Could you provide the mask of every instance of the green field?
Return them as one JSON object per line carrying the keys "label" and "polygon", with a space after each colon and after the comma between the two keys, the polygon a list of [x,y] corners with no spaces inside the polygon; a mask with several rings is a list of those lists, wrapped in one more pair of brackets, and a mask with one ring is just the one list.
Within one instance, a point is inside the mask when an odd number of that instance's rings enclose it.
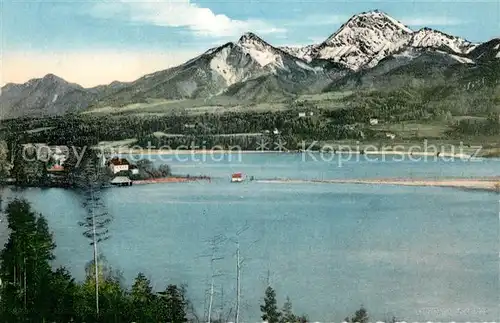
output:
{"label": "green field", "polygon": [[230,112],[235,112],[235,113],[247,111],[252,112],[281,111],[294,107],[305,107],[314,106],[315,108],[328,109],[340,108],[345,106],[343,99],[352,94],[351,90],[343,92],[332,92],[317,94],[305,95],[301,95],[291,102],[267,102],[253,103],[239,102],[229,98],[221,97],[216,97],[204,99],[172,100],[149,99],[144,103],[136,103],[120,107],[107,106],[89,109],[83,114],[133,114],[142,115],[146,114],[167,115],[197,115],[207,113],[214,114]]}
{"label": "green field", "polygon": [[445,132],[451,129],[446,123],[420,123],[413,121],[409,121],[396,124],[380,124],[375,126],[371,126],[372,129],[379,131],[384,131],[388,133],[395,134],[397,138],[405,139],[412,138],[441,138],[445,137]]}

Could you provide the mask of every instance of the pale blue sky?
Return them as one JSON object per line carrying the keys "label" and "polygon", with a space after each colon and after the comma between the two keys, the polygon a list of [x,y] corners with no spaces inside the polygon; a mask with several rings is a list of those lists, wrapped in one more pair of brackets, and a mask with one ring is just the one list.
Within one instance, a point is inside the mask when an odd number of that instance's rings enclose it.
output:
{"label": "pale blue sky", "polygon": [[49,72],[60,73],[65,78],[88,85],[107,82],[114,79],[130,80],[148,72],[178,64],[207,49],[221,43],[237,40],[243,32],[252,31],[274,45],[296,45],[320,42],[333,33],[351,16],[362,11],[380,9],[414,29],[426,26],[476,42],[484,41],[500,36],[500,0],[474,1],[260,1],[169,0],[143,1],[114,0],[110,1],[22,1],[4,0],[2,10],[3,83],[13,81],[17,82]]}

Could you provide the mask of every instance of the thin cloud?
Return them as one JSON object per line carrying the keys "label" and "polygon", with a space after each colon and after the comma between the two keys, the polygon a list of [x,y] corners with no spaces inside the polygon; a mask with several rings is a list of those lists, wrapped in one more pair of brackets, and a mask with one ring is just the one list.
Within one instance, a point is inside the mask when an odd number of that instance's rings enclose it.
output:
{"label": "thin cloud", "polygon": [[110,2],[102,2],[93,5],[90,14],[95,17],[109,19],[125,19],[132,23],[153,25],[158,26],[184,28],[198,36],[211,37],[229,37],[241,35],[243,32],[251,31],[262,34],[284,33],[285,29],[276,27],[267,22],[257,19],[251,19],[243,20],[233,19],[225,15],[214,13],[211,9],[202,7],[193,3],[189,0],[152,0],[144,1],[114,0]]}
{"label": "thin cloud", "polygon": [[409,26],[451,26],[460,25],[466,23],[465,21],[450,17],[444,16],[428,16],[426,17],[409,17],[400,19],[401,22]]}

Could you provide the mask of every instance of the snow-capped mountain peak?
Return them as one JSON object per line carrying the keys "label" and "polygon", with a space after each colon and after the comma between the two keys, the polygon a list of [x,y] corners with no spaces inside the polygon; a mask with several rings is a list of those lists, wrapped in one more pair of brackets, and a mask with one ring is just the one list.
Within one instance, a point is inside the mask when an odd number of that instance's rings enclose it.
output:
{"label": "snow-capped mountain peak", "polygon": [[251,32],[247,32],[240,37],[238,41],[238,44],[242,44],[256,42],[267,44],[264,40],[255,34]]}
{"label": "snow-capped mountain peak", "polygon": [[341,26],[339,30],[328,38],[325,43],[335,42],[339,37],[339,35],[344,35],[352,33],[357,34],[366,29],[385,31],[394,31],[409,34],[413,33],[412,30],[400,22],[383,12],[376,10],[365,12],[352,16],[345,24]]}
{"label": "snow-capped mountain peak", "polygon": [[312,56],[316,58],[326,59],[341,63],[352,69],[356,70],[366,65],[373,66],[377,64],[380,60],[403,47],[408,42],[411,37],[412,31],[402,23],[382,12],[375,10],[356,15],[351,18],[335,33],[324,42],[316,47]]}
{"label": "snow-capped mountain peak", "polygon": [[427,48],[429,47],[437,49],[443,49],[450,50],[454,53],[461,54],[466,54],[470,52],[476,45],[475,45],[468,41],[459,37],[451,36],[442,32],[426,27],[419,30],[413,34],[410,42],[410,46],[418,48]]}
{"label": "snow-capped mountain peak", "polygon": [[259,67],[257,63],[247,56],[245,52],[237,44],[229,43],[210,52],[210,62],[209,64],[211,71],[222,78],[228,86],[244,80],[253,75],[254,71]]}
{"label": "snow-capped mountain peak", "polygon": [[468,62],[467,57],[479,46],[462,38],[452,36],[430,28],[423,28],[417,31],[413,31],[405,25],[385,13],[378,10],[374,10],[354,15],[333,34],[322,43],[297,48],[285,47],[281,49],[292,55],[307,61],[322,59],[339,63],[353,70],[358,70],[364,68],[371,68],[375,66],[383,59],[390,56],[410,49],[437,50],[459,57],[459,61]]}
{"label": "snow-capped mountain peak", "polygon": [[369,12],[363,13],[357,16],[358,18],[363,16],[368,17],[372,17],[370,18],[375,19],[384,20],[390,22],[391,24],[404,31],[407,33],[412,33],[413,31],[408,27],[399,21],[397,20],[385,13],[376,9],[377,10],[374,10]]}
{"label": "snow-capped mountain peak", "polygon": [[220,80],[228,86],[257,76],[269,74],[287,74],[299,72],[303,74],[319,72],[320,69],[315,69],[307,64],[292,56],[280,49],[274,47],[253,33],[246,33],[235,43],[231,42],[207,51],[199,57],[188,62],[187,64],[197,64],[200,59],[208,63],[207,67],[214,78]]}
{"label": "snow-capped mountain peak", "polygon": [[283,62],[282,54],[280,51],[269,44],[253,33],[248,32],[241,36],[237,44],[239,46],[249,55],[263,67],[268,66],[278,68],[285,68]]}

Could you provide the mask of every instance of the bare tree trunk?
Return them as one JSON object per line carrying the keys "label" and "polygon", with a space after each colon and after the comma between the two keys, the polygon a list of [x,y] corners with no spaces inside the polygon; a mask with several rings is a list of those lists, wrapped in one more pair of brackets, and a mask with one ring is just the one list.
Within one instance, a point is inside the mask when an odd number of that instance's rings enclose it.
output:
{"label": "bare tree trunk", "polygon": [[233,240],[236,244],[236,300],[235,323],[239,323],[240,309],[241,287],[241,268],[245,258],[241,258],[240,251],[240,241],[239,236],[248,229],[248,227],[245,223],[245,226],[241,229],[236,232],[236,236],[235,240]]}
{"label": "bare tree trunk", "polygon": [[222,323],[223,318],[224,306],[224,290],[222,285],[221,287],[221,292],[220,309],[219,318],[219,322]]}
{"label": "bare tree trunk", "polygon": [[216,255],[218,251],[219,244],[223,242],[224,238],[220,236],[216,236],[210,241],[211,247],[211,256],[210,260],[211,274],[211,280],[209,298],[208,319],[208,323],[211,323],[212,315],[213,304],[215,279],[216,276],[220,276],[215,272],[215,261],[223,259],[223,257],[216,257]]}
{"label": "bare tree trunk", "polygon": [[235,323],[239,323],[240,302],[241,289],[240,282],[241,265],[240,256],[240,249],[239,240],[237,243],[237,249],[236,253],[237,259],[237,267],[236,265],[237,273],[237,278],[236,276],[237,283],[237,287],[236,294],[237,292],[236,299],[236,308],[235,319]]}
{"label": "bare tree trunk", "polygon": [[211,323],[212,311],[213,298],[214,290],[214,278],[212,274],[212,276],[210,290],[209,304],[208,315],[208,323]]}
{"label": "bare tree trunk", "polygon": [[26,257],[24,257],[24,306],[25,310],[27,306],[27,285],[26,268]]}
{"label": "bare tree trunk", "polygon": [[[98,261],[98,251],[97,246],[96,231],[96,227],[94,209],[94,205],[92,205],[92,216],[93,238],[93,249],[94,257],[95,279],[95,284],[96,306],[96,310],[97,318],[99,315],[99,279],[98,275],[99,271],[98,266],[99,266]],[[93,204],[93,194],[92,187],[90,187],[91,200]]]}

